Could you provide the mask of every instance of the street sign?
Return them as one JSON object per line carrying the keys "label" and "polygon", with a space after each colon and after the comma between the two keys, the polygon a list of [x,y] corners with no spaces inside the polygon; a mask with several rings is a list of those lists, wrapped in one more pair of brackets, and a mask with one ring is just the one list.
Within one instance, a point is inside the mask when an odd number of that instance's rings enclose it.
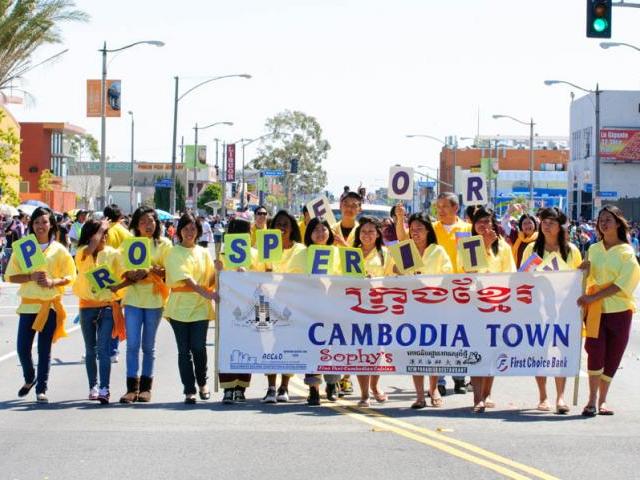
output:
{"label": "street sign", "polygon": [[418,187],[423,188],[434,188],[435,186],[435,182],[433,181],[418,181],[417,183]]}
{"label": "street sign", "polygon": [[170,188],[172,187],[172,183],[171,179],[165,178],[157,181],[156,180],[155,187],[156,188]]}
{"label": "street sign", "polygon": [[279,170],[271,169],[269,170],[263,170],[262,173],[265,176],[270,176],[274,177],[281,176],[285,175],[283,170]]}
{"label": "street sign", "polygon": [[600,193],[600,197],[613,200],[618,198],[618,192],[614,191],[601,191]]}

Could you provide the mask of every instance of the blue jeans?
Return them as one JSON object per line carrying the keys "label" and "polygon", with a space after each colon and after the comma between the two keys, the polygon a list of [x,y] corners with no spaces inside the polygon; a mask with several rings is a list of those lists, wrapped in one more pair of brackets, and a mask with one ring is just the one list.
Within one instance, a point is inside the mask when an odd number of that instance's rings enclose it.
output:
{"label": "blue jeans", "polygon": [[209,324],[208,320],[188,322],[183,322],[170,319],[170,323],[175,333],[178,352],[178,364],[180,376],[184,387],[183,394],[196,394],[196,384],[201,387],[206,385],[207,381],[207,362],[206,339]]}
{"label": "blue jeans", "polygon": [[36,318],[37,314],[27,314],[23,313],[19,315],[19,320],[17,340],[17,352],[22,367],[25,384],[30,384],[36,381],[36,393],[45,393],[47,390],[47,385],[50,368],[51,352],[52,340],[56,325],[56,315],[54,310],[50,310],[48,318],[42,331],[38,335],[38,340],[37,349],[38,353],[37,376],[34,367],[32,356],[32,349],[34,338],[36,333],[32,326]]}
{"label": "blue jeans", "polygon": [[125,305],[125,318],[127,338],[126,357],[126,362],[127,378],[138,377],[139,367],[139,356],[141,347],[143,352],[141,376],[153,377],[153,371],[155,356],[155,342],[157,330],[162,316],[162,308],[151,309]]}
{"label": "blue jeans", "polygon": [[82,333],[84,338],[86,354],[85,363],[90,388],[97,385],[98,368],[99,366],[100,388],[109,388],[111,367],[111,362],[109,354],[112,337],[113,321],[113,316],[111,307],[103,307],[101,308],[84,308],[80,309],[80,322]]}

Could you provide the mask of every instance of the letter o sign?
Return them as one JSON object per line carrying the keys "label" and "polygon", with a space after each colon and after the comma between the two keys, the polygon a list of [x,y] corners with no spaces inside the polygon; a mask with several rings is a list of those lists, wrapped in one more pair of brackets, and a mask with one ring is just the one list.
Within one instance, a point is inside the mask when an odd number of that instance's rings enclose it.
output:
{"label": "letter o sign", "polygon": [[146,248],[143,242],[135,242],[131,244],[131,245],[128,251],[129,259],[130,263],[137,266],[141,265],[145,262],[146,256]]}
{"label": "letter o sign", "polygon": [[389,175],[389,197],[401,200],[411,200],[413,196],[413,169],[409,168],[395,166],[397,167],[391,167]]}

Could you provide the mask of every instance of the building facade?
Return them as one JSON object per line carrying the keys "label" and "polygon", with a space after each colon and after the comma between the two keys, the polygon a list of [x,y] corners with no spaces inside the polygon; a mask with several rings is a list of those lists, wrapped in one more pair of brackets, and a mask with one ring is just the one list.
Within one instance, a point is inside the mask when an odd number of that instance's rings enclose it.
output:
{"label": "building facade", "polygon": [[[20,189],[20,156],[18,153],[18,163],[7,163],[2,166],[3,171],[6,175],[6,188],[11,189],[18,197]],[[7,132],[13,131],[16,136],[20,137],[20,125],[10,112],[10,111],[3,106],[0,105],[0,130]],[[9,200],[8,191],[3,191],[0,197],[0,203],[4,203]],[[4,147],[3,146],[0,142],[0,147]]]}

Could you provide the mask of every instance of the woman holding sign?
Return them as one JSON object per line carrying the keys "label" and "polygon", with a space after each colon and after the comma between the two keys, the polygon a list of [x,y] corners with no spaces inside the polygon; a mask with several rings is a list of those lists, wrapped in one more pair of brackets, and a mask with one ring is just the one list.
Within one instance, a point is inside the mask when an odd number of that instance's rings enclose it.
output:
{"label": "woman holding sign", "polygon": [[[369,278],[377,278],[385,276],[389,271],[389,263],[390,257],[386,248],[382,245],[383,241],[383,233],[379,222],[373,217],[364,216],[359,219],[359,224],[356,229],[354,247],[361,248],[363,256],[365,275]],[[369,394],[372,393],[374,398],[378,403],[382,403],[387,400],[387,396],[379,390],[378,386],[380,375],[357,375],[357,379],[360,387],[361,398],[357,406],[364,407],[370,407]]]}
{"label": "woman holding sign", "polygon": [[[25,382],[18,392],[18,397],[25,397],[35,384],[37,402],[48,402],[46,395],[50,364],[51,343],[67,335],[65,329],[66,313],[62,303],[62,296],[66,286],[74,282],[76,278],[76,269],[71,256],[65,247],[54,241],[57,229],[53,212],[49,208],[37,207],[33,213],[28,227],[31,234],[12,244],[13,253],[8,265],[5,275],[9,282],[21,284],[17,294],[21,297],[21,303],[18,308],[19,320],[17,342],[17,352],[22,368]],[[34,367],[31,351],[36,331],[38,334],[38,358],[37,375]]]}
{"label": "woman holding sign", "polygon": [[[267,266],[267,271],[272,271],[276,273],[304,273],[304,264],[303,259],[304,255],[299,254],[305,250],[305,246],[301,243],[301,237],[299,228],[295,219],[290,213],[285,210],[279,210],[272,219],[269,225],[269,229],[278,229],[281,231],[282,245],[283,250],[281,260],[271,265]],[[280,387],[276,390],[277,374],[267,374],[268,384],[268,391],[261,401],[265,403],[288,402],[289,398],[288,391],[288,385],[291,374],[282,374]]]}
{"label": "woman holding sign", "polygon": [[111,366],[110,351],[112,338],[124,339],[124,320],[117,291],[130,283],[120,281],[118,265],[119,251],[106,245],[106,238],[109,225],[107,221],[102,222],[92,219],[85,222],[82,228],[75,258],[78,276],[72,291],[79,299],[80,324],[85,344],[85,363],[89,386],[89,400],[97,400],[102,404],[108,404],[110,397],[110,380]]}
{"label": "woman holding sign", "polygon": [[[445,249],[438,244],[435,230],[426,211],[410,215],[408,224],[410,240],[414,243],[421,258],[423,266],[414,270],[414,274],[437,275],[453,273],[452,263]],[[421,409],[426,407],[424,388],[424,377],[420,375],[414,375],[413,380],[416,391],[416,401],[410,406],[414,409]],[[438,389],[438,375],[431,375],[429,379],[429,393],[431,400],[431,406],[437,408],[442,407],[443,403],[442,397]],[[395,273],[402,273],[392,258],[389,268]]]}
{"label": "woman holding sign", "polygon": [[207,361],[206,340],[209,322],[216,318],[212,301],[218,297],[214,290],[215,272],[213,261],[208,250],[196,244],[197,240],[202,234],[202,228],[198,220],[192,213],[183,214],[178,223],[176,233],[180,243],[171,249],[166,258],[165,264],[167,285],[171,290],[164,313],[169,320],[175,335],[178,351],[178,365],[186,404],[196,404],[196,382],[201,400],[209,399],[210,395],[207,385]]}
{"label": "woman holding sign", "polygon": [[614,415],[613,411],[608,408],[606,402],[610,385],[620,363],[629,339],[632,317],[636,307],[634,292],[640,280],[640,271],[633,249],[629,243],[629,229],[627,221],[618,207],[607,205],[601,209],[598,215],[596,227],[601,240],[590,247],[587,255],[588,261],[584,265],[589,274],[587,293],[578,299],[578,305],[586,308],[586,338],[585,347],[588,357],[589,391],[588,403],[582,411],[582,416],[593,417],[597,413],[601,415]]}
{"label": "woman holding sign", "polygon": [[[522,261],[526,262],[533,254],[537,255],[542,261],[541,267],[548,263],[553,270],[577,270],[583,261],[580,252],[576,246],[569,242],[568,235],[565,228],[567,217],[557,207],[543,208],[539,213],[540,223],[538,235],[534,243],[529,243],[522,256]],[[556,390],[557,394],[556,403],[556,414],[565,414],[569,413],[569,407],[564,399],[566,377],[555,377]],[[537,409],[541,411],[550,411],[546,387],[546,377],[535,376],[539,394],[539,401]]]}
{"label": "woman holding sign", "polygon": [[[125,290],[122,303],[125,307],[125,317],[127,336],[126,363],[127,377],[127,393],[121,397],[120,402],[127,404],[137,401],[142,402],[150,402],[153,380],[156,333],[162,317],[162,310],[168,298],[169,290],[165,283],[165,260],[173,245],[169,239],[161,236],[161,225],[156,210],[143,205],[134,212],[131,223],[131,229],[137,237],[150,239],[150,269],[138,269],[125,271],[124,277],[133,284]],[[140,352],[142,348],[142,367],[140,370]],[[123,264],[122,269],[126,270]]]}
{"label": "woman holding sign", "polygon": [[[481,206],[476,209],[472,217],[472,236],[481,236],[484,244],[487,267],[474,271],[480,273],[503,273],[516,271],[515,264],[510,247],[499,234],[499,227],[494,213],[491,209]],[[473,388],[474,402],[473,413],[483,413],[486,408],[492,408],[496,405],[491,398],[491,394],[494,377],[477,377],[470,377]],[[458,255],[458,266],[461,271],[465,271],[464,265],[465,261]]]}

